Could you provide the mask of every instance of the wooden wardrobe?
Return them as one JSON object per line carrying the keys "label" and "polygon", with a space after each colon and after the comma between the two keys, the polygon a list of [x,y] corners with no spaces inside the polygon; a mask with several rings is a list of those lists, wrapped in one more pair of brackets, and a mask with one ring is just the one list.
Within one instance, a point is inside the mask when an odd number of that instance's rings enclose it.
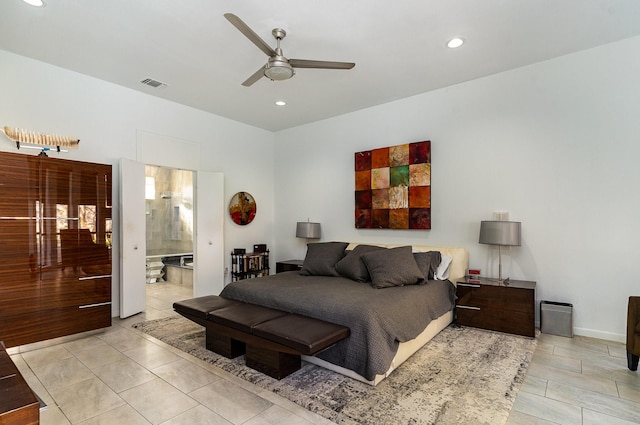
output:
{"label": "wooden wardrobe", "polygon": [[73,161],[27,154],[0,152],[0,341],[10,347],[111,326],[111,293],[112,171],[110,165]]}

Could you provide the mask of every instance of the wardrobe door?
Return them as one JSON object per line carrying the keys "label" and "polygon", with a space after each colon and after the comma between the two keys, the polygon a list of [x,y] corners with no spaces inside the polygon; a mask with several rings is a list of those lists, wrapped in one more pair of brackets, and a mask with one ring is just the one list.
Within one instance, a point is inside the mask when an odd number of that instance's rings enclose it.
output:
{"label": "wardrobe door", "polygon": [[40,254],[42,315],[45,322],[49,338],[111,326],[111,251],[106,237],[107,221],[107,207],[106,192],[107,173],[110,177],[110,166],[71,161],[44,159],[41,165],[40,183],[43,208],[42,216],[43,228]]}
{"label": "wardrobe door", "polygon": [[41,331],[37,325],[39,308],[40,280],[38,265],[38,232],[40,231],[38,221],[39,208],[38,177],[38,158],[21,154],[1,153],[0,160],[2,166],[0,177],[0,338],[9,347],[42,339]]}
{"label": "wardrobe door", "polygon": [[[111,244],[111,166],[84,163],[75,168],[75,178],[79,178],[80,202],[77,206],[78,228],[78,246],[79,290],[82,296],[79,306],[87,313],[96,309],[101,311],[100,327],[111,326],[111,273],[112,269]],[[108,314],[103,313],[108,310]]]}
{"label": "wardrobe door", "polygon": [[79,278],[77,242],[77,216],[75,212],[78,196],[74,191],[74,172],[75,162],[58,160],[53,158],[44,158],[41,164],[40,178],[41,224],[39,260],[42,284],[42,310],[46,310],[77,305],[76,284]]}
{"label": "wardrobe door", "polygon": [[111,229],[111,166],[105,165],[84,163],[75,169],[76,173],[74,177],[79,177],[80,201],[78,205],[78,249],[80,253],[78,266],[80,270],[78,281],[81,298],[78,306],[80,315],[83,319],[84,327],[81,331],[103,328],[111,326],[111,276],[112,270]]}

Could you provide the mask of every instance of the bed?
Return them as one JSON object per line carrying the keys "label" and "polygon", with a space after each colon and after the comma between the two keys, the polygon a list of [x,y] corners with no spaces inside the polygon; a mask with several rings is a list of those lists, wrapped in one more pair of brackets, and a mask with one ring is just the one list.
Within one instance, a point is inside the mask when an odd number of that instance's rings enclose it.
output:
{"label": "bed", "polygon": [[376,385],[380,382],[452,321],[455,293],[454,282],[465,275],[468,265],[468,254],[465,248],[440,246],[413,246],[328,242],[309,245],[302,272],[291,271],[254,279],[241,280],[227,285],[220,295],[223,297],[320,319],[350,327],[351,336],[313,357],[302,357],[307,361],[335,371],[371,385]]}

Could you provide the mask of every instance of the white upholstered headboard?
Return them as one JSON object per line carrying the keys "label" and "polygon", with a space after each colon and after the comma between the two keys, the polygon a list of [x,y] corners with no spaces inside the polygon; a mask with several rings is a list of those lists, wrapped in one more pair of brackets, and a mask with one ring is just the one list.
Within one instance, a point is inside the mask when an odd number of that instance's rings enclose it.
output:
{"label": "white upholstered headboard", "polygon": [[[444,246],[412,245],[412,251],[417,252],[439,251],[442,255],[446,255],[453,258],[449,270],[449,280],[454,284],[466,275],[468,267],[468,251],[464,247]],[[392,248],[402,246],[406,246],[409,244],[394,244],[372,243],[364,243],[351,242],[347,248],[347,250],[351,250],[356,246],[360,244],[374,245],[388,248]]]}

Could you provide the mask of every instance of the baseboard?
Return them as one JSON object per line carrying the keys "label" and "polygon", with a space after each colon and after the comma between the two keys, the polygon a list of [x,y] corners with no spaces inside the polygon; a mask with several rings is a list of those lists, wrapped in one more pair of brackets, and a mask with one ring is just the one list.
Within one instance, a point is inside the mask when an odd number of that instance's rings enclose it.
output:
{"label": "baseboard", "polygon": [[[594,338],[622,343],[626,343],[626,334],[621,334],[590,329],[574,327],[573,330],[574,335],[576,335]],[[535,322],[536,329],[540,329],[540,321]]]}
{"label": "baseboard", "polygon": [[626,334],[621,334],[591,329],[582,328],[574,327],[574,335],[578,335],[582,336],[595,338],[622,343],[626,343]]}
{"label": "baseboard", "polygon": [[100,329],[92,330],[83,332],[50,339],[13,347],[6,349],[7,353],[11,355],[17,354],[49,347],[65,343],[83,338],[99,334],[103,334],[107,328],[102,328]]}

